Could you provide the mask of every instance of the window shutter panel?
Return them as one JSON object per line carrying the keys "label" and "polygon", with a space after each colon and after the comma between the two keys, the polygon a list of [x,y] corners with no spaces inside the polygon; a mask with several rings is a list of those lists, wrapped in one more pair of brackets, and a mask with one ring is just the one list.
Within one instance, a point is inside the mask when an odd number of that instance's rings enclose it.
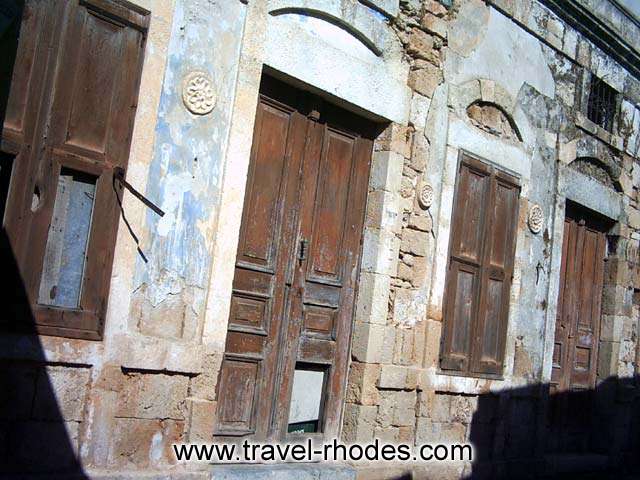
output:
{"label": "window shutter panel", "polygon": [[504,352],[508,318],[510,290],[514,263],[519,197],[519,188],[515,179],[501,172],[496,172],[492,179],[487,212],[488,216],[486,226],[479,299],[479,305],[472,347],[472,359],[471,372],[498,375],[502,373]]}
{"label": "window shutter panel", "polygon": [[470,356],[470,347],[473,337],[473,328],[478,308],[478,290],[481,279],[482,249],[486,218],[485,204],[490,191],[491,173],[488,166],[469,157],[463,157],[460,165],[453,210],[450,246],[450,254],[445,291],[444,316],[444,329],[440,365],[443,370],[468,371]]}
{"label": "window shutter panel", "polygon": [[[25,103],[22,84],[40,85],[39,91],[31,87],[30,110],[41,112],[35,125],[31,149],[23,154],[20,169],[13,172],[14,183],[7,207],[6,228],[14,244],[16,238],[29,247],[28,252],[17,258],[40,333],[92,339],[100,338],[105,314],[119,214],[113,183],[114,167],[127,167],[141,73],[146,31],[149,19],[148,12],[111,0],[85,0],[70,2],[42,2],[26,0],[25,11],[37,13],[37,17],[23,16],[17,65],[10,92],[11,116],[4,125],[17,138],[17,114]],[[45,265],[56,196],[61,193],[61,177],[71,170],[90,177],[95,185],[85,261],[81,271],[81,295],[77,308],[56,308],[42,303],[41,278]],[[23,67],[24,59],[37,59],[35,71]],[[39,192],[40,202],[35,209],[30,208],[34,190]],[[53,282],[51,291],[52,299],[57,286]],[[42,37],[47,41],[29,42]]]}

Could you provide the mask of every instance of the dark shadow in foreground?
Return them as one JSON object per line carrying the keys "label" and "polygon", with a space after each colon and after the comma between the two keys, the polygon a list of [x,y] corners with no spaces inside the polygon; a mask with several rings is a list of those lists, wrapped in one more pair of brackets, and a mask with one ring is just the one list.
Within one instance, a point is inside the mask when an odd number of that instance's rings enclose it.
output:
{"label": "dark shadow in foreground", "polygon": [[640,478],[640,381],[640,377],[622,379],[612,377],[600,382],[593,390],[569,391],[549,394],[549,386],[540,384],[509,390],[498,395],[485,393],[478,398],[478,405],[469,426],[469,438],[474,447],[474,462],[471,474],[465,477],[475,479],[512,478],[525,479],[532,478]]}

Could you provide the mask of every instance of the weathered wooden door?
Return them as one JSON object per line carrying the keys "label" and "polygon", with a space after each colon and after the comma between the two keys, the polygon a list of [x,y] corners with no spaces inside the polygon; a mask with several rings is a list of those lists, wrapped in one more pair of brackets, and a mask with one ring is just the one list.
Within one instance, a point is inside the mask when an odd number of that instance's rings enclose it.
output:
{"label": "weathered wooden door", "polygon": [[554,449],[573,451],[587,449],[590,442],[592,395],[596,380],[597,356],[599,338],[604,266],[606,254],[606,239],[603,226],[583,211],[568,205],[565,219],[560,283],[553,355],[550,404]]}
{"label": "weathered wooden door", "polygon": [[226,348],[218,384],[217,435],[234,437],[252,435],[259,439],[281,438],[291,431],[338,434],[359,263],[361,240],[372,147],[372,141],[364,135],[371,127],[363,121],[353,122],[352,115],[325,104],[317,98],[292,89],[272,80],[264,80],[259,102],[236,263]]}

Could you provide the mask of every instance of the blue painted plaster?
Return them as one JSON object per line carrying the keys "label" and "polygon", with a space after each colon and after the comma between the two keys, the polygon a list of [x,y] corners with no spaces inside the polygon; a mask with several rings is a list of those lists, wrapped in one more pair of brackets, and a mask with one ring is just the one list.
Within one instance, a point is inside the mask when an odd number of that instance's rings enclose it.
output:
{"label": "blue painted plaster", "polygon": [[[201,295],[185,295],[185,302],[192,301],[191,309],[197,314],[202,311],[211,263],[212,238],[206,238],[218,214],[223,160],[227,145],[246,8],[241,2],[228,0],[177,0],[158,115],[153,158],[149,171],[147,195],[166,212],[162,219],[150,210],[146,217],[144,251],[149,260],[146,264],[139,259],[136,268],[136,288],[145,285],[145,294],[153,306],[158,305],[169,295],[176,295],[189,286],[203,291]],[[196,70],[206,71],[211,76],[217,96],[216,106],[210,114],[202,116],[192,114],[185,107],[182,100],[182,80],[189,73]]]}

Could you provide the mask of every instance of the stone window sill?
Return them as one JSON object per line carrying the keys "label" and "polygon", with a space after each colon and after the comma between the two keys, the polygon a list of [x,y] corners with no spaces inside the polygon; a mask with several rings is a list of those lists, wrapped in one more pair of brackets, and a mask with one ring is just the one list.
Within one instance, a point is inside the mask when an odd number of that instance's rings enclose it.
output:
{"label": "stone window sill", "polygon": [[[576,114],[575,122],[577,127],[590,134],[596,137],[605,143],[618,150],[619,151],[625,151],[623,139],[618,135],[609,132],[600,126],[588,119],[583,113],[578,111]],[[632,154],[628,150],[627,153]]]}

